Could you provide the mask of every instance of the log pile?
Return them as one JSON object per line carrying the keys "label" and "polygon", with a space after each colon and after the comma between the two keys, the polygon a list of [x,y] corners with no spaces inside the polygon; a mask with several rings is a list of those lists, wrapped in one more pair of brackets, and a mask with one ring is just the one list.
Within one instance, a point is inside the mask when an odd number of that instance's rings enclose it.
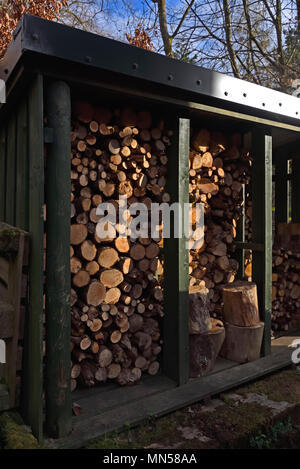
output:
{"label": "log pile", "polygon": [[[167,151],[173,131],[166,129],[163,120],[154,125],[150,112],[136,112],[130,108],[112,110],[101,107],[94,107],[86,102],[75,102],[74,107],[73,126],[71,134],[72,149],[71,156],[72,171],[71,216],[71,248],[70,259],[72,278],[71,302],[72,306],[72,335],[71,339],[72,361],[72,389],[76,388],[78,381],[86,386],[92,386],[99,382],[114,380],[121,385],[137,382],[144,371],[154,376],[159,370],[159,355],[161,351],[160,322],[163,315],[163,294],[161,278],[163,271],[160,255],[161,235],[154,239],[147,237],[136,239],[130,236],[129,222],[133,219],[129,207],[136,202],[142,202],[150,209],[151,202],[169,202],[169,195],[165,190],[167,171]],[[106,222],[107,235],[103,238],[98,237],[97,224],[101,222],[101,217],[96,212],[97,206],[103,202],[110,202],[116,209],[123,202],[119,200],[119,195],[126,199],[129,208],[114,222]]]}
{"label": "log pile", "polygon": [[190,287],[197,285],[202,286],[209,299],[209,310],[213,316],[220,316],[222,312],[221,295],[219,285],[226,283],[234,282],[238,267],[238,263],[234,257],[235,248],[233,243],[236,236],[237,223],[242,211],[243,205],[242,187],[249,184],[250,180],[251,160],[248,152],[242,149],[241,134],[226,135],[219,132],[211,132],[205,129],[201,129],[193,134],[191,138],[190,161],[190,201],[193,205],[203,202],[205,214],[204,244],[198,248],[190,250],[189,259],[189,265]]}
{"label": "log pile", "polygon": [[300,224],[297,223],[291,224],[279,224],[278,228],[278,232],[275,238],[273,250],[272,297],[272,326],[275,331],[287,331],[290,329],[300,327]]}

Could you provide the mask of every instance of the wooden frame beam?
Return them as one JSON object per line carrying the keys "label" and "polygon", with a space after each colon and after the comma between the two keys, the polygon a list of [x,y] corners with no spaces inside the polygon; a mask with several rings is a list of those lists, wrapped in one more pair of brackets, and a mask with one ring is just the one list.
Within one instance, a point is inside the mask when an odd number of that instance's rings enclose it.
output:
{"label": "wooden frame beam", "polygon": [[6,197],[5,218],[5,222],[13,226],[15,225],[15,211],[16,189],[16,126],[16,114],[11,114],[11,115],[8,121],[7,130],[7,147],[6,170]]}
{"label": "wooden frame beam", "polygon": [[261,251],[253,251],[253,279],[257,286],[261,319],[265,324],[262,352],[264,356],[271,353],[271,309],[272,305],[271,301],[272,297],[271,293],[272,287],[272,138],[268,129],[262,128],[257,128],[252,138],[252,153],[254,157],[252,171],[252,185],[255,189],[252,194],[253,202],[253,243],[263,244],[264,249]]}
{"label": "wooden frame beam", "polygon": [[5,218],[6,193],[6,126],[2,125],[0,133],[0,221],[4,222]]}
{"label": "wooden frame beam", "polygon": [[53,142],[47,146],[46,180],[46,195],[47,213],[46,228],[47,250],[46,293],[46,424],[49,435],[53,437],[64,437],[71,431],[71,420],[72,414],[70,381],[71,375],[70,341],[71,333],[70,295],[71,287],[70,258],[70,204],[71,182],[70,176],[71,166],[70,160],[71,148],[70,134],[71,130],[71,101],[70,90],[67,84],[63,82],[53,82],[47,86],[47,112],[48,126],[53,129]]}
{"label": "wooden frame beam", "polygon": [[43,123],[44,116],[43,105],[43,77],[39,73],[32,82],[28,97],[28,143],[29,165],[29,222],[30,244],[29,267],[29,301],[27,315],[25,319],[23,371],[22,392],[22,410],[25,421],[31,426],[34,435],[41,441],[43,437],[43,354],[42,350],[43,330],[43,249],[44,215],[43,211],[44,199],[44,156]]}
{"label": "wooden frame beam", "polygon": [[300,125],[298,126],[277,121],[256,116],[250,113],[245,113],[229,110],[221,106],[219,107],[203,104],[190,100],[186,100],[160,94],[148,92],[144,90],[140,91],[135,88],[130,88],[123,84],[121,86],[112,84],[107,82],[102,82],[97,79],[92,79],[84,77],[78,77],[74,75],[70,78],[69,74],[63,70],[54,73],[48,69],[44,72],[47,77],[54,79],[61,79],[66,81],[71,84],[83,84],[104,90],[132,97],[150,100],[156,102],[175,106],[183,112],[194,111],[200,111],[214,116],[221,116],[241,121],[246,125],[261,125],[288,130],[300,133]]}
{"label": "wooden frame beam", "polygon": [[29,176],[28,130],[28,106],[26,96],[19,104],[17,118],[17,147],[16,170],[16,204],[15,223],[17,227],[27,231],[28,230],[29,194],[28,184]]}
{"label": "wooden frame beam", "polygon": [[292,222],[295,223],[299,223],[300,221],[300,158],[295,156],[292,160],[292,180],[291,185],[292,183],[291,192],[291,214]]}
{"label": "wooden frame beam", "polygon": [[189,378],[189,303],[188,254],[188,247],[184,232],[184,204],[189,202],[189,155],[190,123],[189,119],[178,118],[170,128],[175,130],[172,140],[172,145],[169,152],[168,173],[168,191],[171,197],[171,203],[179,202],[182,209],[181,219],[179,220],[182,230],[182,238],[173,237],[164,240],[165,269],[164,276],[164,285],[165,297],[164,302],[165,314],[163,327],[164,331],[163,366],[164,374],[175,381],[179,385],[185,384]]}
{"label": "wooden frame beam", "polygon": [[278,223],[287,223],[289,219],[288,206],[288,184],[287,163],[287,159],[283,148],[274,152],[275,172],[275,224],[277,227]]}

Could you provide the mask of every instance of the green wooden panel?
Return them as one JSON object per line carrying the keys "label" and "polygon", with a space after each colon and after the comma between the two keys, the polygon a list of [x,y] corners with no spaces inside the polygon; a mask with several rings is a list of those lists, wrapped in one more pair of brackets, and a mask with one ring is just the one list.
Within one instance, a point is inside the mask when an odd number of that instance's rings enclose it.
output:
{"label": "green wooden panel", "polygon": [[253,251],[253,279],[257,284],[261,319],[265,322],[265,327],[262,351],[263,356],[271,353],[271,300],[272,296],[271,292],[272,288],[272,137],[263,129],[256,129],[253,135],[252,153],[254,157],[252,172],[252,185],[253,189],[252,193],[253,207],[253,243],[262,243],[264,246],[264,251]]}
{"label": "green wooden panel", "polygon": [[47,122],[49,127],[53,129],[53,142],[47,146],[46,187],[47,222],[46,224],[47,248],[46,307],[46,424],[49,435],[53,437],[62,437],[70,433],[72,426],[72,411],[70,385],[71,368],[70,345],[71,325],[70,302],[71,281],[70,266],[70,203],[71,183],[70,174],[71,168],[70,164],[71,144],[70,140],[71,122],[71,107],[70,88],[63,82],[54,82],[47,87]]}
{"label": "green wooden panel", "polygon": [[[187,240],[184,235],[180,239],[172,237],[164,240],[164,257],[165,261],[164,282],[165,293],[164,306],[165,310],[164,327],[163,369],[165,374],[179,385],[186,383],[189,378],[189,329],[188,325],[189,313],[189,299],[188,292],[189,288],[188,271],[188,251]],[[183,230],[184,221],[182,205],[189,202],[189,192],[188,188],[189,182],[189,153],[190,123],[188,119],[178,118],[172,127],[175,131],[173,136],[169,154],[168,175],[168,188],[171,198],[171,203],[180,202],[182,209],[182,217],[180,221]]]}
{"label": "green wooden panel", "polygon": [[6,170],[6,217],[5,221],[9,224],[13,226],[15,225],[15,209],[16,187],[16,116],[12,115],[8,123],[7,130],[7,147]]}
{"label": "green wooden panel", "polygon": [[28,149],[28,116],[27,99],[24,99],[20,104],[18,109],[17,126],[17,150],[16,173],[16,217],[15,222],[16,226],[25,230],[28,230],[28,209],[29,186]]}
{"label": "green wooden panel", "polygon": [[5,126],[2,126],[0,133],[0,221],[4,221],[5,219],[5,209],[6,201],[5,203],[6,195],[6,130]]}
{"label": "green wooden panel", "polygon": [[44,195],[44,155],[43,132],[43,80],[41,75],[37,75],[31,86],[28,98],[28,113],[29,117],[28,130],[29,174],[29,222],[30,244],[29,275],[29,305],[28,312],[25,322],[24,348],[25,354],[23,364],[23,385],[22,408],[25,421],[30,425],[34,434],[41,441],[44,434],[42,430],[43,419],[42,390],[43,392],[42,339],[43,293],[43,243],[44,221],[43,213]]}

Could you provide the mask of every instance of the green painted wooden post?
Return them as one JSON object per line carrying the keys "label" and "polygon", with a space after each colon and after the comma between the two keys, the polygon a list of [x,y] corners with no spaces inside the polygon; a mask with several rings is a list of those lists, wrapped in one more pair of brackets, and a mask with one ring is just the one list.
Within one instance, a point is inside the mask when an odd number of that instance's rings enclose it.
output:
{"label": "green painted wooden post", "polygon": [[15,222],[16,226],[27,231],[28,229],[28,213],[29,209],[28,204],[29,191],[28,178],[29,177],[28,170],[28,118],[27,99],[24,99],[20,104],[18,111],[17,126],[17,149],[16,172],[16,215]]}
{"label": "green painted wooden post", "polygon": [[46,292],[46,414],[47,431],[51,437],[65,437],[71,430],[71,422],[72,412],[70,388],[71,363],[70,350],[71,323],[70,304],[71,279],[70,270],[70,195],[71,191],[70,164],[71,144],[70,140],[71,122],[71,107],[70,88],[63,82],[54,82],[47,87],[47,112],[48,126],[53,129],[53,143],[49,144],[47,148],[46,180],[47,228],[47,269]]}
{"label": "green painted wooden post", "polygon": [[264,336],[262,350],[264,356],[271,352],[271,319],[272,261],[272,138],[263,128],[258,128],[253,132],[252,147],[252,153],[254,157],[252,172],[252,185],[253,189],[252,193],[253,207],[253,243],[260,243],[265,248],[261,251],[253,251],[253,280],[257,283],[261,319],[265,324]]}
{"label": "green painted wooden post", "polygon": [[42,331],[43,309],[43,244],[44,222],[43,208],[44,200],[44,147],[43,124],[43,79],[41,75],[37,75],[30,88],[28,99],[28,114],[29,118],[28,129],[29,179],[29,222],[30,244],[29,269],[29,302],[28,313],[25,319],[24,350],[22,390],[23,390],[22,403],[23,413],[25,420],[32,428],[34,435],[41,441],[43,437],[43,403],[42,399],[43,385],[43,374]]}
{"label": "green painted wooden post", "polygon": [[275,226],[277,227],[278,223],[287,223],[289,218],[288,209],[288,190],[287,167],[287,162],[286,155],[284,150],[280,149],[279,151],[274,152],[275,168]]}
{"label": "green painted wooden post", "polygon": [[[178,239],[173,237],[164,240],[164,256],[165,262],[164,283],[165,293],[164,306],[165,310],[164,327],[163,369],[165,374],[179,385],[186,383],[189,378],[189,329],[188,325],[189,313],[189,301],[188,292],[189,288],[188,271],[188,255],[187,240],[184,236]],[[171,198],[171,203],[180,202],[183,213],[184,204],[189,202],[189,153],[190,123],[188,119],[180,118],[174,123],[174,132],[171,149],[168,155],[169,159],[168,170],[168,188]],[[183,231],[184,218],[182,213],[181,226]]]}
{"label": "green painted wooden post", "polygon": [[4,124],[2,122],[2,125],[0,133],[0,221],[4,221],[5,220],[6,190],[6,129]]}
{"label": "green painted wooden post", "polygon": [[7,130],[7,148],[6,171],[6,206],[5,210],[6,216],[6,222],[14,227],[15,223],[15,204],[16,182],[16,117],[14,113],[10,118],[8,123]]}
{"label": "green painted wooden post", "polygon": [[291,206],[292,210],[291,211],[292,215],[291,215],[293,224],[294,223],[299,223],[300,221],[300,165],[300,160],[299,156],[293,158],[292,165],[292,181],[291,202]]}

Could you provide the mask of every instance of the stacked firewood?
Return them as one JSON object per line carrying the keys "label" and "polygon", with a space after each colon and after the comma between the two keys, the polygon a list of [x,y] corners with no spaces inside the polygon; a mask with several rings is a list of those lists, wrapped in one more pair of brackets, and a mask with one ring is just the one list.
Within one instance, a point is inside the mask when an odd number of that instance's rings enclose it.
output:
{"label": "stacked firewood", "polygon": [[292,328],[300,328],[300,235],[299,224],[293,224],[280,224],[278,227],[278,232],[275,238],[273,250],[272,299],[272,326],[275,331],[287,331]]}
{"label": "stacked firewood", "polygon": [[234,282],[239,265],[234,256],[234,241],[236,237],[237,223],[243,208],[243,184],[249,185],[251,160],[248,152],[243,150],[240,133],[229,136],[219,132],[210,132],[204,128],[192,134],[190,156],[190,202],[194,205],[203,202],[205,214],[204,244],[198,248],[190,250],[189,261],[190,287],[197,285],[202,286],[210,302],[209,309],[213,316],[221,316],[222,309],[220,285],[226,283]]}
{"label": "stacked firewood", "polygon": [[[71,164],[72,191],[71,198],[71,257],[72,289],[71,295],[72,313],[72,390],[79,382],[87,386],[113,379],[121,385],[133,383],[139,380],[143,371],[153,375],[157,373],[159,368],[158,357],[161,351],[160,322],[163,315],[162,264],[160,257],[161,235],[153,239],[149,230],[148,237],[138,238],[131,236],[130,223],[133,218],[129,207],[136,202],[143,202],[150,212],[151,202],[169,202],[169,195],[165,190],[167,171],[167,150],[173,132],[165,128],[163,120],[154,125],[150,112],[136,112],[130,108],[112,110],[101,107],[94,107],[86,102],[76,102],[74,106],[74,117],[71,138],[72,145]],[[109,202],[117,209],[123,204],[125,199],[127,206],[114,222],[105,222],[106,236],[100,238],[97,227],[103,216],[96,211],[100,203]]]}

